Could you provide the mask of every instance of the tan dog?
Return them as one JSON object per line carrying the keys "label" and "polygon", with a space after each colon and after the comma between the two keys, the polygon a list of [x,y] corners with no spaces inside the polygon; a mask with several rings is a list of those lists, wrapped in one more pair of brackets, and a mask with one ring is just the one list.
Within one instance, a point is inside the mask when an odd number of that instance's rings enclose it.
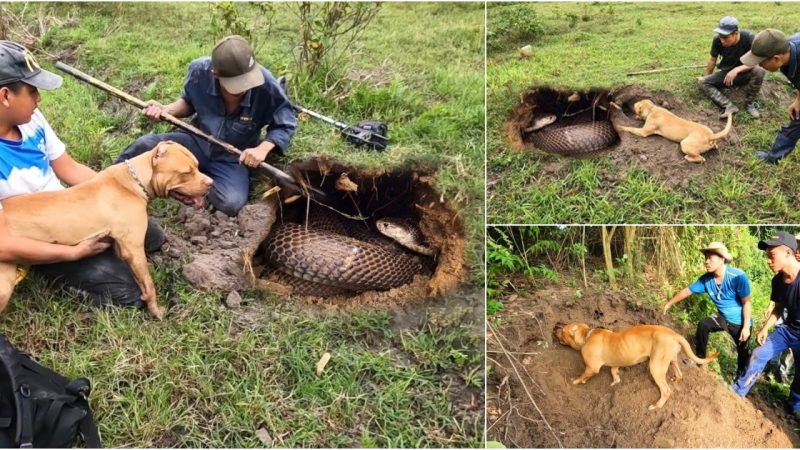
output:
{"label": "tan dog", "polygon": [[[170,141],[160,143],[153,149],[129,160],[130,168],[124,163],[113,165],[100,172],[92,179],[64,190],[17,196],[1,201],[11,234],[43,241],[73,245],[91,236],[106,234],[113,239],[117,255],[128,264],[143,294],[142,298],[151,314],[159,318],[163,317],[164,309],[158,306],[155,289],[147,264],[144,248],[144,239],[147,226],[147,202],[151,197],[172,197],[186,204],[202,206],[204,196],[209,190],[213,182],[209,177],[199,172],[197,160],[185,147]],[[6,307],[14,288],[16,265],[0,262],[0,312]]]}
{"label": "tan dog", "polygon": [[567,345],[581,352],[585,365],[585,369],[582,375],[572,381],[573,384],[582,384],[598,373],[603,366],[610,366],[613,380],[611,387],[620,382],[619,367],[631,366],[643,362],[649,358],[649,371],[660,390],[660,398],[657,403],[649,406],[650,410],[663,407],[671,392],[666,380],[667,371],[671,364],[675,376],[674,380],[679,380],[683,377],[678,365],[677,357],[682,349],[691,360],[699,364],[706,364],[714,360],[719,354],[715,352],[704,360],[696,356],[685,338],[667,327],[655,325],[642,325],[634,326],[622,332],[615,332],[600,328],[591,329],[585,323],[570,323],[560,328],[556,327],[554,334],[560,343]]}
{"label": "tan dog", "polygon": [[732,127],[732,115],[729,115],[726,127],[716,134],[707,126],[681,118],[664,108],[657,106],[650,100],[642,100],[634,103],[634,110],[637,116],[645,122],[642,128],[635,128],[622,126],[618,128],[644,138],[654,134],[662,136],[667,139],[679,143],[686,160],[692,162],[704,162],[705,158],[700,155],[716,147],[716,141],[727,136]]}

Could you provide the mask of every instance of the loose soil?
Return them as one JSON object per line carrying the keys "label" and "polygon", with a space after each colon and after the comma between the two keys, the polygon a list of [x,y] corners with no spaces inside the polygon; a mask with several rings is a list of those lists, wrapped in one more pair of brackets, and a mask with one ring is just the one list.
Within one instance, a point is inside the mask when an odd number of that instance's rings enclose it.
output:
{"label": "loose soil", "polygon": [[[703,155],[706,159],[705,163],[690,163],[685,160],[678,144],[657,136],[642,138],[620,130],[618,126],[641,127],[643,122],[636,117],[632,109],[634,102],[643,99],[649,99],[680,117],[706,125],[716,132],[724,128],[725,122],[718,120],[718,109],[709,107],[707,100],[693,100],[688,103],[679,103],[672,93],[664,91],[651,91],[640,86],[633,85],[614,90],[595,89],[578,91],[560,90],[542,86],[532,87],[521,94],[520,101],[513,109],[503,125],[503,134],[514,151],[533,151],[548,156],[541,167],[546,176],[554,178],[564,176],[570,172],[569,158],[545,153],[532,147],[525,139],[520,130],[530,126],[532,115],[546,113],[551,102],[541,101],[541,91],[552,92],[565,99],[576,93],[581,97],[597,100],[597,114],[608,114],[620,137],[620,142],[607,150],[591,154],[591,158],[602,158],[612,163],[617,169],[605,174],[614,181],[623,179],[631,168],[643,169],[670,187],[688,187],[690,180],[715,171],[722,166],[743,168],[745,159],[751,156],[744,154],[735,119],[732,130],[726,138],[718,142],[718,149],[713,149]],[[765,80],[761,95],[770,98],[785,97],[785,85],[775,80]],[[743,112],[744,110],[742,89],[727,89],[723,90]],[[621,109],[607,105],[611,101],[619,105]]]}
{"label": "loose soil", "polygon": [[[607,367],[583,385],[573,386],[570,381],[582,373],[584,366],[580,353],[558,343],[552,336],[555,323],[581,322],[618,331],[639,324],[658,324],[668,326],[680,332],[690,340],[693,333],[665,320],[665,316],[643,305],[631,292],[604,292],[591,286],[578,296],[575,288],[562,281],[557,285],[531,285],[525,279],[512,281],[524,295],[509,294],[502,300],[505,307],[491,322],[500,336],[487,329],[487,354],[491,368],[487,392],[488,440],[498,440],[510,447],[576,447],[580,448],[651,447],[720,447],[737,448],[760,447],[799,447],[800,439],[793,429],[796,425],[781,408],[769,405],[752,392],[744,400],[733,394],[710,370],[680,363],[684,378],[678,382],[667,380],[674,392],[661,410],[648,411],[649,407],[660,395],[644,363],[620,369],[621,383],[611,388],[611,373]],[[531,403],[512,366],[501,350],[498,338],[515,359],[514,363],[535,403]],[[581,280],[573,285],[582,287]]]}
{"label": "loose soil", "polygon": [[168,235],[169,248],[165,251],[170,257],[184,258],[183,275],[197,289],[218,289],[226,292],[254,287],[282,296],[291,296],[292,300],[329,309],[371,306],[393,307],[398,305],[417,304],[449,293],[464,281],[466,273],[464,230],[460,214],[435,190],[433,170],[409,166],[404,168],[366,171],[342,165],[334,161],[317,158],[294,165],[291,170],[295,177],[321,189],[329,195],[328,205],[349,216],[361,215],[373,219],[384,217],[407,217],[418,223],[427,244],[438,251],[435,261],[435,268],[430,276],[418,275],[410,284],[383,292],[370,291],[351,296],[318,297],[292,295],[292,288],[277,281],[262,254],[261,246],[275,221],[301,219],[308,205],[304,197],[278,199],[276,194],[246,206],[236,218],[230,218],[219,212],[214,213],[182,206],[178,214],[179,230]]}

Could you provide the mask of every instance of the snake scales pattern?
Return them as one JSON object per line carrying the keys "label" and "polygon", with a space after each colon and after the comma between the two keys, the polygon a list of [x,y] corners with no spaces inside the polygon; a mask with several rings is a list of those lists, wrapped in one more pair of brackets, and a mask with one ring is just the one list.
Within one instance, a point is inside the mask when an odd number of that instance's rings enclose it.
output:
{"label": "snake scales pattern", "polygon": [[609,147],[617,143],[619,138],[611,122],[607,120],[589,120],[566,125],[562,125],[558,122],[528,134],[527,138],[537,149],[566,156],[577,156],[589,154]]}
{"label": "snake scales pattern", "polygon": [[276,281],[291,285],[295,294],[325,297],[340,294],[361,292],[371,290],[385,290],[411,283],[415,275],[423,273],[427,270],[420,257],[408,253],[398,245],[367,230],[363,223],[339,219],[332,214],[313,209],[308,218],[308,226],[287,222],[275,225],[266,242],[266,252],[270,263],[281,272]]}

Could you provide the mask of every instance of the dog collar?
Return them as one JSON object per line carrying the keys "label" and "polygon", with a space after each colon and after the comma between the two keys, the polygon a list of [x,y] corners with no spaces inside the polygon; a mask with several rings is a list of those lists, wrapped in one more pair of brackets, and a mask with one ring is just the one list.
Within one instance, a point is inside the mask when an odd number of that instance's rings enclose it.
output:
{"label": "dog collar", "polygon": [[129,173],[139,186],[143,190],[146,201],[149,201],[149,196],[147,190],[142,182],[139,177],[129,159],[124,161],[124,162],[128,169]]}

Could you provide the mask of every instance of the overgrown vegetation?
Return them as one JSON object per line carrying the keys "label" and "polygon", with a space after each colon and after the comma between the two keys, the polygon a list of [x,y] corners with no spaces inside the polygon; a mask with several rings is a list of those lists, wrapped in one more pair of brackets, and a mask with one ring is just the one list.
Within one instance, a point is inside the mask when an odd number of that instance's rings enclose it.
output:
{"label": "overgrown vegetation", "polygon": [[[230,310],[221,304],[222,292],[194,292],[172,264],[156,263],[154,276],[162,304],[169,299],[176,304],[163,322],[155,322],[139,311],[88,308],[72,296],[45,288],[30,276],[20,287],[0,320],[0,329],[14,343],[69,377],[88,376],[95,386],[91,399],[106,447],[473,447],[482,446],[483,319],[470,308],[440,304],[448,299],[417,306],[411,318],[390,310],[326,312],[255,292],[242,292],[244,307]],[[276,75],[288,74],[292,100],[350,124],[369,117],[389,121],[391,145],[383,154],[354,148],[342,141],[331,126],[303,119],[287,159],[275,162],[279,166],[323,154],[366,169],[400,165],[439,167],[435,182],[445,198],[459,209],[469,227],[469,255],[473,277],[466,289],[470,305],[481,305],[483,244],[483,5],[384,4],[340,60],[330,84],[293,75],[294,51],[298,41],[298,19],[287,9],[300,4],[275,5],[270,35],[257,25],[266,19],[260,6],[247,4],[213,5],[222,12],[209,14],[209,4],[183,3],[11,4],[1,6],[28,19],[37,7],[54,23],[31,46],[44,67],[53,71],[50,55],[63,55],[67,63],[143,99],[170,102],[180,94],[187,65],[195,58],[209,54],[217,35],[238,32],[261,44],[256,58]],[[134,110],[82,82],[66,77],[61,90],[43,93],[41,109],[75,158],[99,170],[112,162],[127,145],[144,133],[167,131],[168,125],[152,125]],[[150,211],[170,229],[177,203],[157,200]],[[334,356],[319,377],[314,367],[326,350]],[[263,178],[252,188],[254,201],[263,193]]]}
{"label": "overgrown vegetation", "polygon": [[[580,160],[561,158],[534,150],[512,151],[500,129],[523,91],[535,85],[567,89],[616,88],[635,84],[651,91],[665,91],[674,95],[678,103],[695,111],[709,111],[708,125],[716,121],[716,108],[697,88],[696,77],[703,74],[703,69],[679,70],[634,77],[625,76],[627,72],[706,63],[715,26],[722,16],[735,15],[743,28],[755,32],[771,26],[790,34],[798,31],[798,12],[792,3],[727,3],[705,2],[675,3],[553,3],[489,4],[488,36],[505,36],[487,49],[487,103],[488,223],[593,223],[796,223],[800,218],[797,207],[798,178],[790,175],[800,170],[800,163],[796,151],[775,168],[755,159],[754,151],[768,149],[781,126],[787,122],[786,109],[795,96],[782,73],[769,73],[759,105],[763,117],[757,121],[742,113],[733,121],[740,145],[727,144],[715,156],[716,169],[697,176],[682,175],[687,183],[664,179],[636,159],[613,163],[608,154]],[[520,41],[513,37],[515,31],[524,32],[528,24],[513,25],[513,15],[504,20],[503,11],[515,11],[520,18],[535,13],[534,23],[542,29],[539,38]],[[533,43],[533,57],[523,60],[518,57],[519,46]]]}
{"label": "overgrown vegetation", "polygon": [[[699,249],[714,241],[724,242],[734,258],[730,265],[743,270],[750,280],[755,335],[765,322],[765,311],[769,303],[772,275],[763,252],[757,249],[757,242],[772,235],[776,227],[710,226],[652,227],[574,226],[570,227],[495,227],[488,230],[487,279],[496,303],[513,291],[522,296],[513,283],[521,277],[533,285],[576,283],[576,290],[585,289],[618,290],[626,292],[640,304],[635,307],[646,307],[660,312],[667,300],[705,273],[704,258]],[[698,321],[717,311],[713,302],[704,294],[694,295],[673,307],[669,314],[684,327],[684,335],[692,337]],[[726,333],[713,333],[709,345],[721,351],[721,358],[710,366],[727,380],[732,380],[736,370],[736,352],[734,344]],[[797,233],[800,228],[783,226],[780,230]],[[541,267],[532,272],[528,267]],[[755,340],[751,338],[751,346],[755,346]]]}

